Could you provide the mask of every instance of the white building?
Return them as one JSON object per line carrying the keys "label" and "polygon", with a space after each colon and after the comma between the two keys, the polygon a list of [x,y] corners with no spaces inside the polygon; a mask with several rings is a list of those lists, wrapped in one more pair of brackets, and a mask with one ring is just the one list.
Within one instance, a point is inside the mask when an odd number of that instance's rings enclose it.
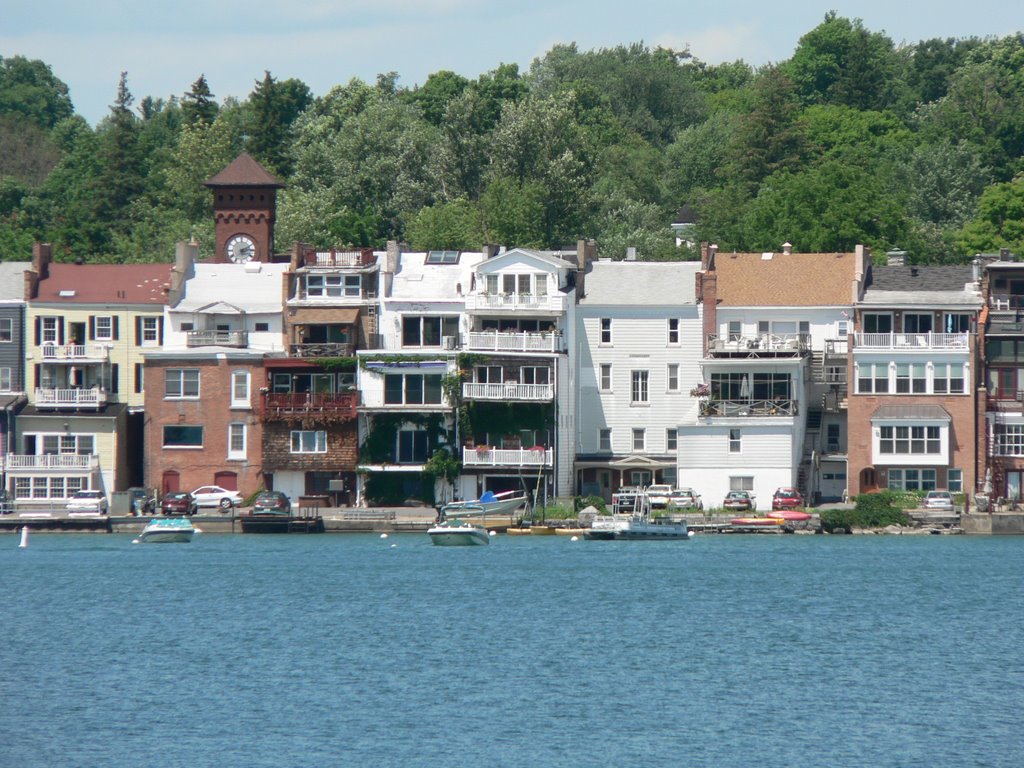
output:
{"label": "white building", "polygon": [[576,394],[579,427],[576,432],[577,491],[583,495],[600,495],[610,502],[612,492],[622,485],[647,485],[653,482],[675,484],[680,440],[677,426],[693,405],[689,392],[701,379],[703,309],[697,299],[695,284],[701,265],[695,262],[658,262],[614,261],[602,259],[592,264],[585,277],[576,311]]}

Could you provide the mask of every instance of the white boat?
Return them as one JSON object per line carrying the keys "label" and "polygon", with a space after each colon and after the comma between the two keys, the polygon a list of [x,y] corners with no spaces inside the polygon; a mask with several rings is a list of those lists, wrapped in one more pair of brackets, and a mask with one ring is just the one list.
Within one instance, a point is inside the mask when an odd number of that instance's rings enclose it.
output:
{"label": "white boat", "polygon": [[188,518],[156,518],[148,523],[140,534],[139,538],[133,541],[137,543],[185,543],[190,542],[195,534],[201,532]]}
{"label": "white boat", "polygon": [[516,491],[511,491],[497,494],[487,491],[478,500],[453,502],[446,504],[442,509],[442,514],[450,517],[459,516],[465,516],[465,512],[471,512],[475,516],[503,515],[512,513],[527,504],[528,498],[525,494],[515,496]]}
{"label": "white boat", "polygon": [[471,546],[488,545],[491,541],[487,530],[463,520],[453,519],[443,521],[427,530],[433,544],[440,546]]}
{"label": "white boat", "polygon": [[[596,516],[590,529],[584,533],[584,538],[590,540],[642,540],[685,539],[690,536],[685,521],[675,522],[665,518],[653,518],[650,513],[651,508],[650,499],[642,489],[623,489],[619,499],[613,498],[613,515]],[[625,511],[630,505],[632,510]]]}

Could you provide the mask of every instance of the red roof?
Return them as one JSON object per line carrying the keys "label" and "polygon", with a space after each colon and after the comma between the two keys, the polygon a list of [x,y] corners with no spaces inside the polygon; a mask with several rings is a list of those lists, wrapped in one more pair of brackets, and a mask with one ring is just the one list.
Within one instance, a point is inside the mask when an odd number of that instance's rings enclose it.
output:
{"label": "red roof", "polygon": [[150,304],[155,305],[166,305],[172,265],[167,263],[127,264],[82,264],[57,263],[49,264],[49,277],[39,281],[37,298],[33,301],[52,303]]}
{"label": "red roof", "polygon": [[205,183],[207,187],[226,186],[261,186],[284,187],[282,183],[262,167],[251,155],[243,152],[225,168]]}

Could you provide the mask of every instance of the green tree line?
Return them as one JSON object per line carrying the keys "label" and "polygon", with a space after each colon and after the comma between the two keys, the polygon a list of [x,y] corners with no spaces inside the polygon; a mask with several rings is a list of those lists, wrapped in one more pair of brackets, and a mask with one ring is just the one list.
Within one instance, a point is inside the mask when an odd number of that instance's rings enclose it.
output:
{"label": "green tree line", "polygon": [[94,128],[74,112],[70,92],[45,62],[0,56],[0,259],[26,260],[34,240],[52,242],[58,259],[126,262],[168,260],[177,240],[196,238],[207,254],[213,242],[208,190],[202,184],[246,150],[286,184],[278,203],[277,243],[301,241],[324,247],[380,246],[388,239],[401,239],[418,249],[476,249],[487,243],[552,249],[594,237],[603,256],[621,257],[631,245],[646,259],[693,258],[693,252],[677,248],[669,224],[683,207],[694,214],[694,240],[716,242],[722,250],[776,250],[787,240],[799,251],[845,251],[862,242],[881,252],[897,247],[917,263],[964,261],[976,252],[1008,248],[1024,254],[1024,36],[930,40],[897,46],[887,35],[833,13],[801,38],[790,59],[757,69],[741,61],[710,66],[688,53],[638,43],[591,51],[558,44],[524,71],[506,63],[473,79],[448,71],[434,72],[420,87],[400,88],[398,73],[382,73],[373,84],[356,79],[316,96],[302,81],[262,74],[246,99],[217,98],[202,73],[180,97],[135,99],[122,72],[108,115]]}

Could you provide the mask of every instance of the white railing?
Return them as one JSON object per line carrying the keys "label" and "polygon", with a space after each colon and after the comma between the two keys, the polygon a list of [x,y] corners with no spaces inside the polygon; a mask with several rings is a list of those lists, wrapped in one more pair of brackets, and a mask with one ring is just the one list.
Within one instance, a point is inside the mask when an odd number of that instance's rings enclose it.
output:
{"label": "white railing", "polygon": [[61,361],[106,360],[109,356],[109,348],[101,345],[81,345],[77,344],[67,345],[46,345],[41,347],[43,361]]}
{"label": "white railing", "polygon": [[471,351],[518,352],[556,352],[560,350],[560,335],[556,333],[503,332],[491,331],[477,331],[468,333],[466,348]]}
{"label": "white railing", "polygon": [[186,332],[186,343],[188,347],[213,346],[247,347],[248,342],[248,335],[246,331],[216,330],[194,330]]}
{"label": "white railing", "polygon": [[98,407],[106,403],[107,394],[96,388],[88,389],[68,389],[36,388],[34,403],[37,407],[65,407],[69,408],[92,407]]}
{"label": "white railing", "polygon": [[414,352],[420,350],[430,351],[445,350],[459,350],[459,336],[442,336],[437,344],[406,344],[403,336],[399,333],[393,334],[378,334],[377,339],[377,348],[387,351],[410,351]]}
{"label": "white railing", "polygon": [[859,333],[855,334],[855,346],[861,348],[884,349],[968,349],[968,334],[964,333]]}
{"label": "white railing", "polygon": [[468,382],[463,384],[463,397],[470,399],[495,400],[510,400],[547,401],[554,399],[554,386],[550,384],[522,384],[513,382],[495,383],[478,383]]}
{"label": "white railing", "polygon": [[471,466],[549,467],[553,466],[553,449],[503,449],[480,446],[475,448],[463,447],[463,466]]}
{"label": "white railing", "polygon": [[7,471],[52,469],[67,470],[90,470],[98,467],[98,456],[94,454],[85,455],[73,454],[48,454],[40,455],[18,454],[6,454],[6,467]]}
{"label": "white railing", "polygon": [[564,298],[561,294],[546,295],[520,294],[481,294],[471,294],[466,297],[466,307],[467,311],[482,310],[529,311],[560,312],[564,310],[565,303]]}

